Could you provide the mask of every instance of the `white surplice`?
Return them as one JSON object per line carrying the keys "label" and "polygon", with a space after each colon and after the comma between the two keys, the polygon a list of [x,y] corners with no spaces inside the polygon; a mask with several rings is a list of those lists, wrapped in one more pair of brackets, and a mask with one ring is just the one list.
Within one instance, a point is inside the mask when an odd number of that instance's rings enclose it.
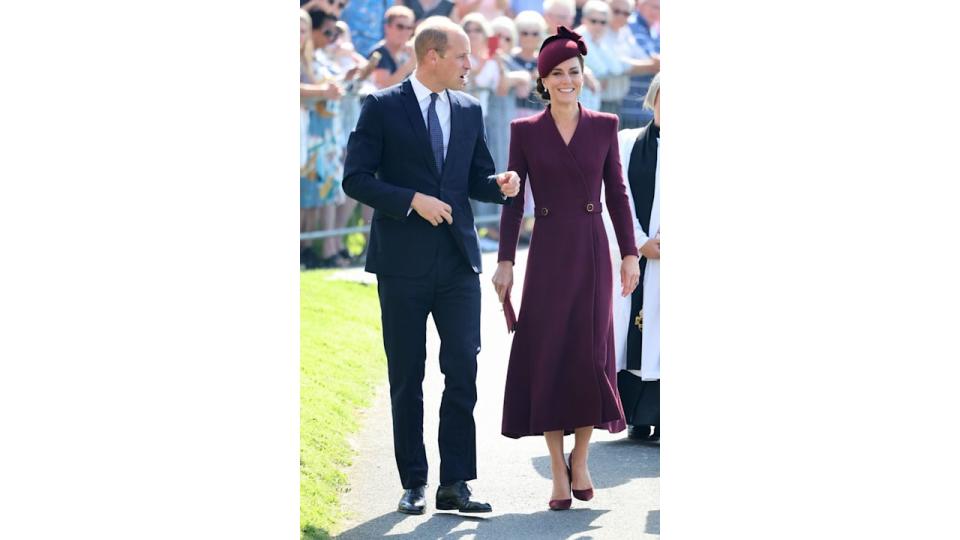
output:
{"label": "white surplice", "polygon": [[[642,357],[640,375],[643,380],[660,380],[660,259],[652,260],[648,259],[645,267],[643,288],[643,324]],[[654,237],[660,235],[660,194],[661,190],[660,175],[660,141],[658,136],[657,143],[657,163],[655,177],[654,195],[649,225],[649,229]]]}
{"label": "white surplice", "polygon": [[[659,380],[659,260],[653,261],[647,260],[643,283],[644,291],[644,316],[642,358],[642,371],[633,373],[641,376],[644,380]],[[627,332],[635,314],[631,314],[631,296],[621,297],[622,283],[620,277],[621,255],[612,223],[606,208],[603,209],[602,216],[610,246],[610,251],[613,273],[613,331],[617,370],[626,369],[626,354]],[[618,136],[623,178],[627,186],[627,193],[631,210],[635,208],[632,191],[629,187],[628,172],[629,160],[640,129],[621,129]],[[658,160],[656,175],[653,208],[651,214],[650,229],[654,231],[654,235],[659,232],[660,219],[659,210],[659,138],[658,140]],[[638,250],[649,238],[647,232],[642,229],[634,213],[631,213]],[[605,194],[601,193],[601,200],[605,200]]]}

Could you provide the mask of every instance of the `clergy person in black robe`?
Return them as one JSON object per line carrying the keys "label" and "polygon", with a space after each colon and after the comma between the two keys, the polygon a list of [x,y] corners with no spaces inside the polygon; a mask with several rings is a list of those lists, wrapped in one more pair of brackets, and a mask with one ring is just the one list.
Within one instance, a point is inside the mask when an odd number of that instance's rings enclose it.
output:
{"label": "clergy person in black robe", "polygon": [[641,282],[630,298],[630,308],[618,310],[629,315],[615,320],[617,338],[626,341],[622,357],[618,356],[618,387],[627,421],[630,438],[644,440],[658,440],[660,436],[659,404],[660,354],[660,312],[659,307],[660,241],[659,106],[659,73],[653,80],[644,102],[644,106],[654,110],[654,119],[642,128],[621,131],[619,135],[621,156],[630,156],[623,164],[636,214],[638,230],[635,234],[641,255]]}

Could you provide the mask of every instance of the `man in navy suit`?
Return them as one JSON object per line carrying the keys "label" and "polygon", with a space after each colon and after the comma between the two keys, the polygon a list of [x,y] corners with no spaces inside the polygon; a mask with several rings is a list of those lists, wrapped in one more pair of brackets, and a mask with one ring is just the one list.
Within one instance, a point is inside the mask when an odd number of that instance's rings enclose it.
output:
{"label": "man in navy suit", "polygon": [[392,405],[395,456],[404,492],[397,511],[413,514],[424,513],[428,465],[423,440],[423,381],[426,356],[426,319],[432,313],[441,341],[439,364],[445,378],[439,425],[440,481],[436,497],[436,509],[466,512],[490,512],[491,505],[472,500],[467,481],[476,479],[476,438],[473,411],[476,401],[476,357],[480,349],[480,250],[469,199],[508,205],[519,190],[519,177],[512,170],[497,175],[485,141],[483,120],[478,100],[462,92],[470,69],[470,42],[462,29],[445,17],[430,17],[419,25],[414,44],[418,68],[407,80],[369,96],[364,103],[355,132],[351,133],[346,154],[343,187],[348,195],[375,209],[365,270],[377,274]]}

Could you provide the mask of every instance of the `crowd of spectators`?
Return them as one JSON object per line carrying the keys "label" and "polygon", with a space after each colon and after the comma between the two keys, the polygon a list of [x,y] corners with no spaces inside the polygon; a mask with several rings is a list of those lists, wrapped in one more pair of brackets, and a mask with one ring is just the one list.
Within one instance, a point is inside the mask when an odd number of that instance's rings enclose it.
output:
{"label": "crowd of spectators", "polygon": [[[345,196],[340,185],[347,138],[356,124],[362,99],[369,93],[403,81],[417,68],[412,39],[418,22],[433,15],[446,16],[461,25],[470,40],[472,68],[466,91],[481,101],[488,144],[497,171],[507,170],[510,120],[539,112],[545,106],[535,93],[537,52],[542,41],[562,25],[575,29],[587,43],[585,82],[581,102],[585,107],[619,114],[621,128],[640,127],[651,120],[650,112],[642,108],[642,102],[653,76],[659,71],[659,0],[393,0],[301,0],[300,93],[301,135],[301,233],[337,229],[371,222],[372,210]],[[301,240],[301,267],[307,268],[348,266],[364,256],[363,252],[351,252],[342,234],[317,240]],[[476,203],[473,210],[482,231],[482,241],[496,242],[499,205]]]}

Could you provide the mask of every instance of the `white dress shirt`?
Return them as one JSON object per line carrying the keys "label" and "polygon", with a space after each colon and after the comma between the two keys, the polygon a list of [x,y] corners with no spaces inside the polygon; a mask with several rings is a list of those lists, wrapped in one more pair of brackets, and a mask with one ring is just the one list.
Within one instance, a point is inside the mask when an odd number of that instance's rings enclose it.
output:
{"label": "white dress shirt", "polygon": [[[445,159],[449,146],[450,132],[451,104],[447,90],[438,93],[436,110],[443,138],[443,154]],[[433,92],[418,80],[416,71],[415,70],[410,79],[416,98],[420,107],[425,126],[429,135],[429,125],[427,119],[428,109],[431,101],[430,94]]]}
{"label": "white dress shirt", "polygon": [[[443,137],[443,154],[445,159],[448,150],[451,131],[450,125],[451,111],[451,104],[448,90],[438,93],[436,110]],[[431,101],[430,94],[433,92],[418,80],[416,70],[410,78],[410,80],[421,111],[425,126],[429,135],[429,127],[427,119],[428,109]],[[507,200],[506,196],[501,194],[502,199]],[[407,213],[408,216],[412,211],[412,206]]]}

